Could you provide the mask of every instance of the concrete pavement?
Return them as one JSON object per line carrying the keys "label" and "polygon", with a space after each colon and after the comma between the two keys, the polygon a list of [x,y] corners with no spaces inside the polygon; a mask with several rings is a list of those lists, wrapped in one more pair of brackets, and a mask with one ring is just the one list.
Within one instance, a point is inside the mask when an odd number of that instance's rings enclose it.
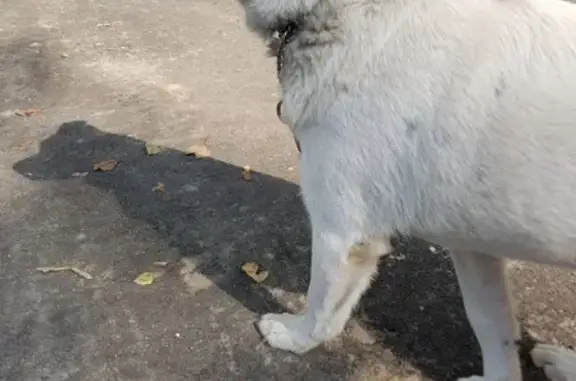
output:
{"label": "concrete pavement", "polygon": [[[408,241],[395,256],[382,264],[381,273],[343,337],[302,357],[276,351],[263,344],[252,325],[263,312],[298,308],[308,280],[309,240],[307,220],[297,192],[297,152],[288,130],[277,121],[274,109],[277,98],[274,60],[266,57],[263,45],[245,29],[240,9],[233,0],[154,1],[66,0],[4,0],[0,14],[0,286],[0,381],[246,380],[321,381],[450,380],[479,370],[478,348],[464,316],[452,268],[443,252],[432,253],[427,243]],[[542,341],[576,345],[576,276],[568,271],[516,264],[511,269],[520,303],[519,313],[528,332]],[[266,281],[257,285],[239,270],[245,261],[256,261],[271,273]],[[94,276],[88,280],[70,272],[41,274],[37,266],[75,266]],[[202,143],[206,137],[212,157],[201,160],[185,155],[191,145]],[[157,277],[153,285],[139,286],[132,281],[142,272],[153,272]],[[109,159],[119,162],[112,171],[94,172],[92,163]],[[170,147],[157,155],[146,155],[146,143]],[[248,164],[255,171],[252,182],[242,180],[242,168]],[[528,368],[529,380],[539,381],[539,375]],[[27,109],[35,109],[30,116],[19,116]]]}

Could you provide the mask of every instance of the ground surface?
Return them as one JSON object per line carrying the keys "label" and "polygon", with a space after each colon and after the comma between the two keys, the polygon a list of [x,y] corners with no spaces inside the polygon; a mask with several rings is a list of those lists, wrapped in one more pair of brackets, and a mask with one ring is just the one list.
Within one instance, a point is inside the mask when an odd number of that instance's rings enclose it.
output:
{"label": "ground surface", "polygon": [[[308,227],[297,189],[297,154],[289,133],[276,119],[274,61],[266,57],[263,45],[246,31],[237,4],[231,0],[114,1],[110,0],[3,0],[0,21],[0,381],[248,380],[317,381],[449,380],[479,369],[478,349],[463,314],[453,273],[444,253],[431,253],[427,244],[411,242],[383,264],[380,278],[365,298],[345,337],[302,357],[275,351],[262,344],[253,326],[260,313],[296,307],[307,282],[309,250]],[[576,344],[576,277],[566,271],[515,265],[511,270],[520,304],[519,312],[528,331],[547,342]],[[272,275],[260,286],[241,273],[240,266],[251,259],[266,267]],[[92,281],[68,272],[40,274],[36,267],[73,265],[93,275]],[[208,136],[212,159],[196,160],[183,153]],[[106,158],[120,161],[110,172],[92,172],[92,163]],[[143,271],[156,271],[156,283],[143,287],[132,282]],[[147,157],[144,147],[147,142],[172,148],[158,155]],[[256,171],[252,182],[243,181],[241,171],[248,164]],[[17,116],[17,110],[40,108],[38,115]],[[167,267],[154,265],[154,261],[171,261]],[[161,181],[165,192],[152,190]]]}

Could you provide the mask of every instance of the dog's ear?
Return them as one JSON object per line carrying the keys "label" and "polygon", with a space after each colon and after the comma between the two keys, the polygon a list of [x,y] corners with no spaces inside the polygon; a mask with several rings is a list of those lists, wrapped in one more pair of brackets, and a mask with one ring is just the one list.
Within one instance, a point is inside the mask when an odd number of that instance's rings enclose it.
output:
{"label": "dog's ear", "polygon": [[280,29],[289,22],[296,21],[304,15],[310,13],[321,0],[239,0],[245,9],[246,17],[246,21],[249,28],[267,39],[276,31]]}

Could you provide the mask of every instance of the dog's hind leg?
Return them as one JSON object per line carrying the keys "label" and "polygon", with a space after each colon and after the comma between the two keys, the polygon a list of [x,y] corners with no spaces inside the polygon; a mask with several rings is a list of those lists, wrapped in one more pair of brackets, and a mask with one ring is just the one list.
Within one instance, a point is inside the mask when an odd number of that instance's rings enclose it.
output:
{"label": "dog's hind leg", "polygon": [[535,364],[540,367],[543,367],[547,377],[551,381],[576,381],[576,352],[562,347],[551,345],[538,345],[531,351],[531,356]]}
{"label": "dog's hind leg", "polygon": [[520,362],[516,342],[519,337],[519,330],[507,284],[505,260],[483,254],[454,251],[452,256],[466,311],[469,321],[474,330],[482,351],[484,376],[460,379],[460,380],[507,381],[522,381]]}
{"label": "dog's hind leg", "polygon": [[356,243],[348,241],[337,235],[313,232],[311,281],[308,291],[308,310],[302,315],[280,314],[268,314],[262,317],[258,325],[260,332],[272,347],[297,353],[304,353],[322,343],[335,337],[341,333],[353,309],[368,286],[376,270],[379,256],[390,253],[391,249],[388,240]]}

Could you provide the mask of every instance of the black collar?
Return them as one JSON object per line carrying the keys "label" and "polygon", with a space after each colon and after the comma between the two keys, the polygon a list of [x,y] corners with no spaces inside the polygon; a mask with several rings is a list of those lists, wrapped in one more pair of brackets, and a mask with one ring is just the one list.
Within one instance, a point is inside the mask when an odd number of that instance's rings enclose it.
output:
{"label": "black collar", "polygon": [[[293,40],[299,29],[299,25],[295,22],[289,22],[285,27],[278,31],[278,37],[279,43],[276,51],[277,67],[277,75],[279,79],[284,62],[284,50],[287,45]],[[282,100],[277,103],[276,111],[277,115],[281,120]],[[301,152],[299,141],[295,137],[294,139],[295,143],[299,152]]]}
{"label": "black collar", "polygon": [[279,42],[278,47],[276,52],[277,64],[277,74],[279,78],[284,62],[284,50],[287,45],[291,42],[296,35],[299,28],[298,24],[292,21],[287,24],[283,28],[278,31],[278,36]]}

